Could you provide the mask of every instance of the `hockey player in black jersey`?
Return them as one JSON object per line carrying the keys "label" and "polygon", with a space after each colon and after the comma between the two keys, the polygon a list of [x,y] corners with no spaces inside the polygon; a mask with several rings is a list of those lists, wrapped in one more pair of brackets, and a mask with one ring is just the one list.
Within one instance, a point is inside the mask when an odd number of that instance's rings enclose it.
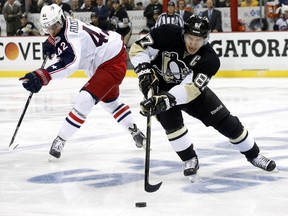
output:
{"label": "hockey player in black jersey", "polygon": [[127,46],[129,42],[132,32],[132,24],[126,11],[122,5],[120,4],[120,0],[112,0],[112,4],[113,10],[112,9],[109,16],[110,24],[110,30],[116,31],[118,33],[123,37],[124,45]]}
{"label": "hockey player in black jersey", "polygon": [[[148,111],[155,115],[165,130],[169,141],[175,151],[184,163],[184,176],[194,176],[199,168],[199,163],[197,155],[193,147],[191,137],[183,121],[182,111],[198,119],[207,126],[212,126],[228,139],[247,159],[253,165],[267,171],[277,170],[276,165],[274,161],[259,154],[259,148],[254,140],[236,116],[231,115],[229,111],[213,91],[207,86],[212,76],[216,74],[220,66],[220,60],[211,46],[208,41],[209,37],[210,27],[208,19],[193,14],[187,21],[184,26],[184,30],[176,25],[163,25],[154,29],[147,35],[134,43],[131,47],[129,55],[139,79],[139,86],[146,99],[141,102],[142,114],[146,115]],[[153,92],[152,96],[147,94]]]}

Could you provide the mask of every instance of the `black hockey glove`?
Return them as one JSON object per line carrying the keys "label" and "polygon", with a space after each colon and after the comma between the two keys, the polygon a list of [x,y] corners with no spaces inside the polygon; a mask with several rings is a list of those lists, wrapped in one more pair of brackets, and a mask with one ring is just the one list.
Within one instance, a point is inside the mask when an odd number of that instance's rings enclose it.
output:
{"label": "black hockey glove", "polygon": [[44,56],[48,56],[49,59],[52,59],[54,56],[56,52],[56,50],[54,44],[54,39],[53,37],[49,35],[48,39],[43,43],[43,50],[42,48]]}
{"label": "black hockey glove", "polygon": [[167,111],[167,110],[176,105],[176,99],[174,96],[167,92],[161,92],[158,94],[154,95],[150,98],[145,100],[140,103],[141,109],[140,113],[146,117],[149,110],[150,108],[152,117],[153,116],[158,114],[161,112]]}
{"label": "black hockey glove", "polygon": [[47,85],[51,79],[51,77],[47,70],[42,68],[29,73],[27,73],[23,78],[22,76],[19,80],[23,82],[22,84],[25,89],[30,92],[35,93],[39,92],[43,85]]}
{"label": "black hockey glove", "polygon": [[159,91],[159,81],[156,75],[156,73],[152,66],[151,67],[150,63],[141,63],[143,64],[139,64],[135,69],[136,74],[137,73],[139,80],[139,87],[145,98],[148,98],[148,94],[149,90],[152,90],[152,94],[157,94]]}

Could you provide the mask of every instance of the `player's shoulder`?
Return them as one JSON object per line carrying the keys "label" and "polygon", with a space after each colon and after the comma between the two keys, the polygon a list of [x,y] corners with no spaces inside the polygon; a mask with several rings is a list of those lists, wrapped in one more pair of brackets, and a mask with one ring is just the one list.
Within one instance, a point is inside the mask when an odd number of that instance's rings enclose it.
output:
{"label": "player's shoulder", "polygon": [[155,43],[157,47],[157,48],[165,50],[169,49],[170,50],[177,49],[182,46],[183,41],[182,28],[176,25],[170,24],[165,24],[153,29],[150,33],[150,34]]}
{"label": "player's shoulder", "polygon": [[213,48],[210,43],[208,43],[202,47],[201,50],[201,55],[203,60],[206,61],[207,61],[214,64],[218,67],[220,66],[220,60],[217,54]]}
{"label": "player's shoulder", "polygon": [[207,44],[201,47],[199,51],[194,55],[197,56],[197,59],[193,65],[194,66],[191,66],[195,74],[200,73],[206,74],[210,77],[214,76],[216,74],[220,67],[220,60],[219,58],[208,42]]}
{"label": "player's shoulder", "polygon": [[155,28],[151,31],[151,35],[153,35],[157,38],[159,38],[165,40],[175,40],[182,37],[183,30],[180,26],[172,24],[163,24],[156,28]]}
{"label": "player's shoulder", "polygon": [[67,32],[76,33],[78,33],[82,24],[83,23],[79,20],[69,16],[66,19],[66,24]]}
{"label": "player's shoulder", "polygon": [[156,31],[166,37],[169,36],[169,37],[173,35],[182,35],[183,29],[183,28],[177,25],[171,24],[164,24],[160,26],[156,28],[155,27],[155,31]]}
{"label": "player's shoulder", "polygon": [[81,23],[82,21],[78,19],[71,16],[67,16],[66,18],[66,22],[71,23],[69,24],[73,24],[77,22],[77,23]]}

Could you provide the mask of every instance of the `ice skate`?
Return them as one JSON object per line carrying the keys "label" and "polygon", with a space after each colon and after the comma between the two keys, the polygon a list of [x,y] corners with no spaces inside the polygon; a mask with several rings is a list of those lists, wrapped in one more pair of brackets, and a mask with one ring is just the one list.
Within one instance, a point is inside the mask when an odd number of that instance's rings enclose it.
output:
{"label": "ice skate", "polygon": [[277,170],[276,165],[276,163],[272,160],[263,156],[264,155],[259,154],[257,157],[249,161],[250,163],[256,167],[260,168],[266,171],[275,171]]}
{"label": "ice skate", "polygon": [[192,182],[194,182],[196,180],[197,176],[196,173],[197,175],[197,171],[199,168],[199,164],[198,159],[197,157],[193,157],[193,158],[189,160],[184,162],[184,176],[186,176],[190,178],[188,179]]}
{"label": "ice skate", "polygon": [[66,141],[61,138],[58,135],[55,140],[54,140],[50,149],[49,154],[52,156],[49,159],[49,161],[51,161],[56,158],[59,159],[61,156],[62,151],[64,147],[64,145]]}
{"label": "ice skate", "polygon": [[129,130],[133,138],[133,139],[135,142],[137,148],[144,148],[145,150],[146,144],[146,138],[144,134],[137,128],[136,124],[133,124],[133,127],[129,127]]}

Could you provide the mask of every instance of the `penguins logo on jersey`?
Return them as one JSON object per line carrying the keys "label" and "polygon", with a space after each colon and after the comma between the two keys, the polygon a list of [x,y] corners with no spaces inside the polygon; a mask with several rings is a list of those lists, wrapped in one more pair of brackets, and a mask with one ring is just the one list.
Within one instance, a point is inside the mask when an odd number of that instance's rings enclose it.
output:
{"label": "penguins logo on jersey", "polygon": [[179,60],[178,53],[174,52],[169,52],[165,51],[167,52],[163,52],[163,62],[162,74],[161,74],[166,82],[169,83],[180,83],[187,75],[190,72],[189,69],[183,61]]}

